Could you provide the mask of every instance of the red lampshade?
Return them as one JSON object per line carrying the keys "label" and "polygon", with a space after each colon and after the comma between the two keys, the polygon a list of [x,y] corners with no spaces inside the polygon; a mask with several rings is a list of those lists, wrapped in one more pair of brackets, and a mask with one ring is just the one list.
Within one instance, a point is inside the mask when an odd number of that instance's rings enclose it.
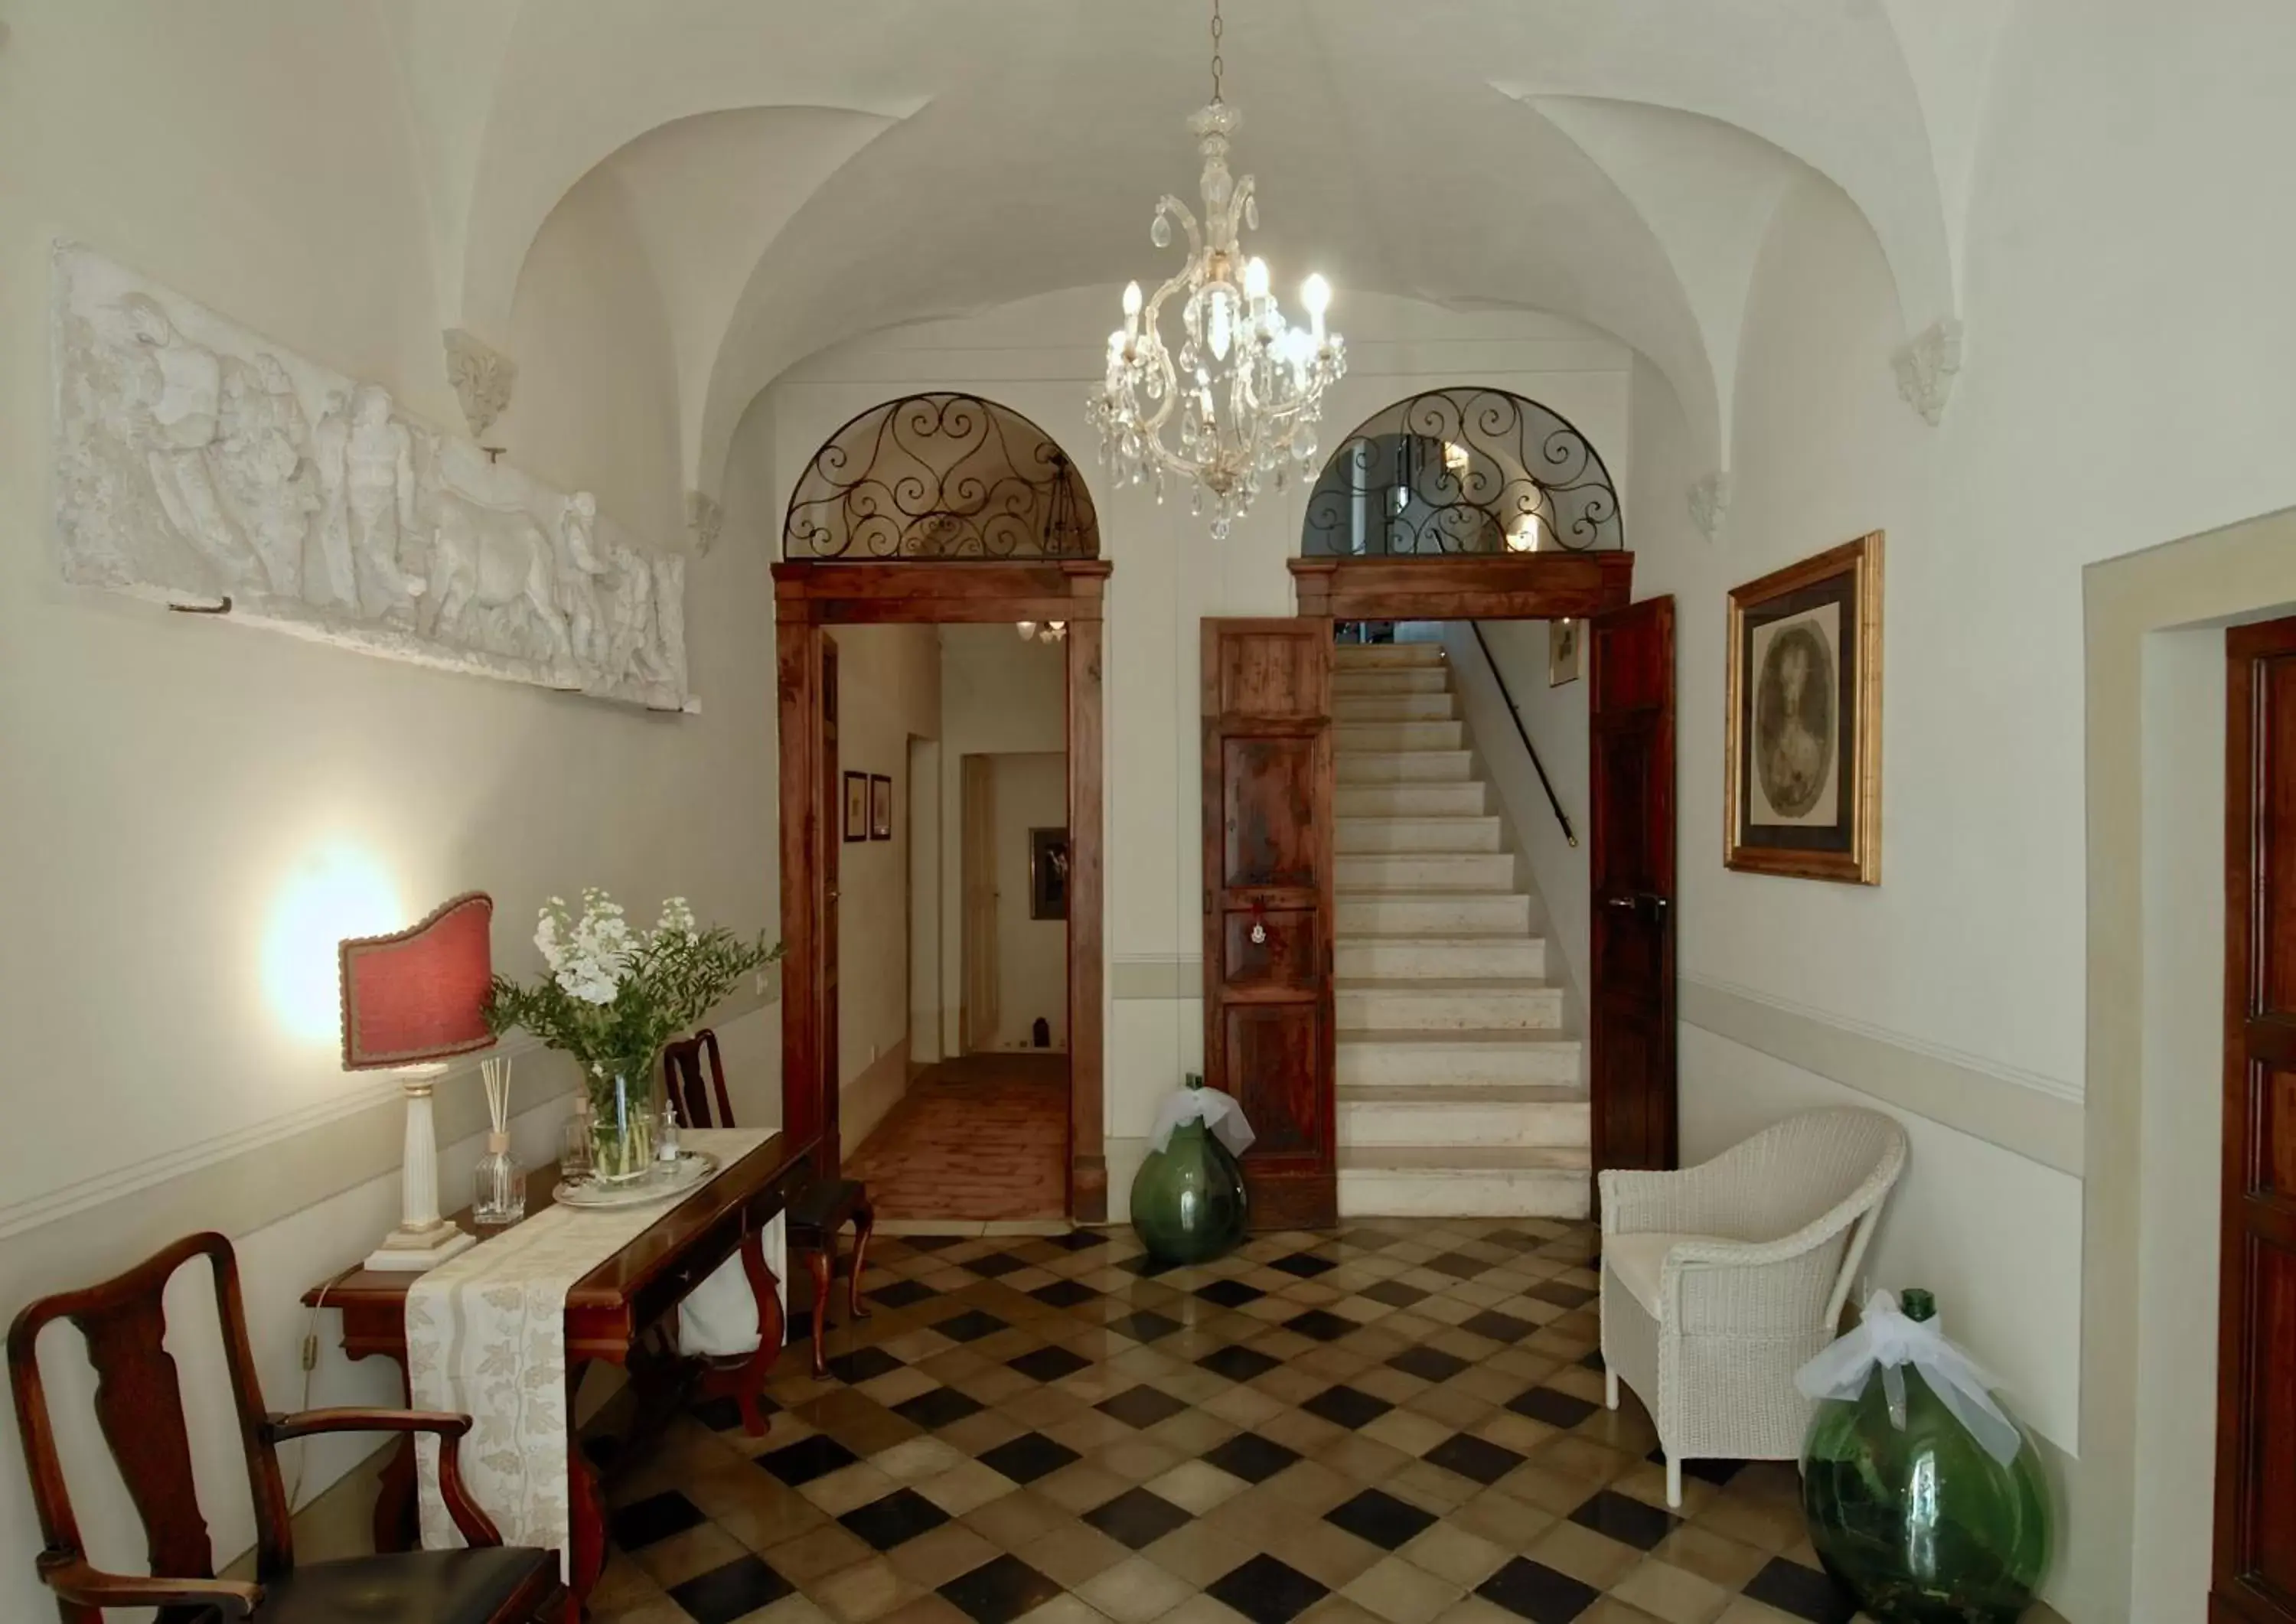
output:
{"label": "red lampshade", "polygon": [[435,1060],[491,1046],[495,1041],[481,1015],[491,981],[490,931],[492,899],[476,891],[452,898],[414,926],[391,935],[347,939],[340,943],[343,1063],[346,1070],[384,1069]]}

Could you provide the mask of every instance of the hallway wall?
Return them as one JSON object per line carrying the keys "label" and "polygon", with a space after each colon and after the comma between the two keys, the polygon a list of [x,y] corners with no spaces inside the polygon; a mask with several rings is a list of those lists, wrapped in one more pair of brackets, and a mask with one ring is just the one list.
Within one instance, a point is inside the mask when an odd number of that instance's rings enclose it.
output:
{"label": "hallway wall", "polygon": [[1064,1052],[1068,1046],[1067,979],[1067,932],[1064,920],[1037,920],[1031,916],[1031,830],[1067,827],[1067,759],[1064,752],[993,755],[997,921],[998,1025],[988,1044],[998,1049],[1031,1048],[1033,1022],[1040,1016],[1049,1021],[1052,1049]]}

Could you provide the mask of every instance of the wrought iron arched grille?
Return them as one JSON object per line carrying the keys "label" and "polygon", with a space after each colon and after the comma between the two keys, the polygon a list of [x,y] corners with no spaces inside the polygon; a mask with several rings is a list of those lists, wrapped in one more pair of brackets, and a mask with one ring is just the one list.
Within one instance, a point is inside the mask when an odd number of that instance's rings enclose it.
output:
{"label": "wrought iron arched grille", "polygon": [[1534,400],[1491,388],[1455,388],[1418,394],[1372,417],[1349,435],[1330,457],[1308,501],[1301,552],[1309,556],[1374,556],[1481,554],[1556,548],[1578,551],[1624,547],[1616,492],[1600,455],[1573,424]]}
{"label": "wrought iron arched grille", "polygon": [[1096,517],[1090,498],[1069,459],[1040,428],[1011,409],[965,393],[934,392],[903,398],[870,409],[844,424],[815,455],[795,486],[785,519],[783,553],[786,558],[857,562],[1092,558],[1098,555]]}

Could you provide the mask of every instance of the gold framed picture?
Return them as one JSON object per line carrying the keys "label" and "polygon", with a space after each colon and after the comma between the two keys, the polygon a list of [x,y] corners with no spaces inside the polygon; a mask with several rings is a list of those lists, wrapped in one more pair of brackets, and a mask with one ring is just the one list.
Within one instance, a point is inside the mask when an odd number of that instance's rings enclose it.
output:
{"label": "gold framed picture", "polygon": [[847,843],[864,842],[868,837],[869,794],[868,774],[847,770],[842,775],[843,802],[843,841]]}
{"label": "gold framed picture", "polygon": [[1874,885],[1880,882],[1880,845],[1882,533],[1877,531],[1735,588],[1729,595],[1727,701],[1726,739],[1726,865],[1742,871]]}

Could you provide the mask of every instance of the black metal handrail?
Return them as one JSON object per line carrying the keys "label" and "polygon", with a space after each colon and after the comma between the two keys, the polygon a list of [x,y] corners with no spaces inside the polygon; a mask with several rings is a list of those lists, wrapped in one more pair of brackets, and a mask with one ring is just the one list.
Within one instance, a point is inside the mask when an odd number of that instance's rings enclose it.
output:
{"label": "black metal handrail", "polygon": [[1496,683],[1546,796],[1570,847],[1578,846],[1578,837],[1553,787],[1504,676],[1483,636],[1479,621],[1467,622],[1481,653]]}

